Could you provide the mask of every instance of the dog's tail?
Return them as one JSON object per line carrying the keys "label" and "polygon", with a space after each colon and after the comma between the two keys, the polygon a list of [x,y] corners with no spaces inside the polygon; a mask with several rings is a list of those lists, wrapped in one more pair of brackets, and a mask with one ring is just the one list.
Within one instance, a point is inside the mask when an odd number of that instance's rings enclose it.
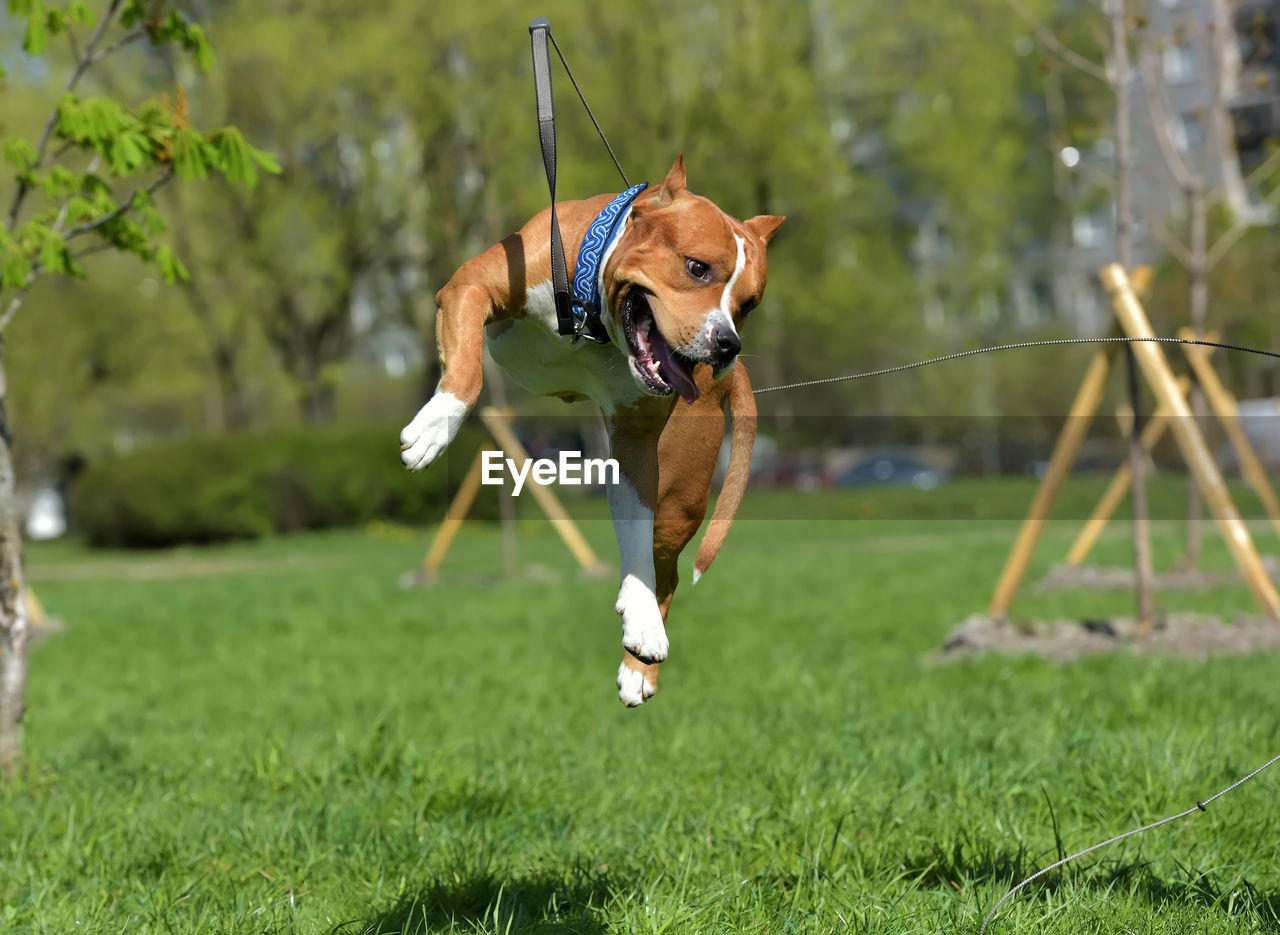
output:
{"label": "dog's tail", "polygon": [[757,426],[756,406],[749,378],[743,364],[738,361],[730,377],[731,385],[724,401],[732,418],[731,439],[731,452],[727,473],[710,522],[703,536],[694,564],[693,580],[695,584],[711,565],[726,538],[745,493],[748,480]]}

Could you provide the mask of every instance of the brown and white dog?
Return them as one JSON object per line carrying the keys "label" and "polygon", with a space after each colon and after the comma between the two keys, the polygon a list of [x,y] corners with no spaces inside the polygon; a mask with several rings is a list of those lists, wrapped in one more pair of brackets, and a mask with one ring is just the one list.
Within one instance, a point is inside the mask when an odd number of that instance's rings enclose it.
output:
{"label": "brown and white dog", "polygon": [[[656,692],[658,665],[670,651],[665,621],[677,583],[677,558],[703,521],[724,429],[724,409],[732,414],[732,455],[722,494],[695,561],[695,583],[719,551],[745,490],[755,432],[755,406],[746,370],[738,360],[741,322],[760,300],[766,283],[766,245],[785,218],[762,215],[740,222],[687,189],[683,157],[678,157],[663,182],[637,196],[600,264],[601,317],[611,344],[579,343],[558,334],[551,271],[548,208],[521,229],[461,266],[437,296],[437,339],[443,374],[435,393],[401,433],[402,461],[412,471],[427,467],[446,449],[481,392],[483,341],[494,358],[517,382],[534,393],[574,400],[588,397],[601,407],[621,477],[607,492],[620,553],[621,583],[615,609],[622,617],[624,656],[617,678],[620,699],[630,707],[641,704]],[[613,195],[557,204],[568,266],[572,271],[586,230]]]}

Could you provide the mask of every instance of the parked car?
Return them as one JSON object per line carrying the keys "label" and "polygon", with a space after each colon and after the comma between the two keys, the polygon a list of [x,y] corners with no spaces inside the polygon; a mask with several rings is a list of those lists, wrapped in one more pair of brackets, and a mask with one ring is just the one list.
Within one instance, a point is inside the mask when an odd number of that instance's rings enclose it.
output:
{"label": "parked car", "polygon": [[835,486],[910,486],[922,490],[933,490],[948,479],[944,471],[910,457],[894,455],[885,455],[865,459],[853,464],[835,477],[834,482]]}

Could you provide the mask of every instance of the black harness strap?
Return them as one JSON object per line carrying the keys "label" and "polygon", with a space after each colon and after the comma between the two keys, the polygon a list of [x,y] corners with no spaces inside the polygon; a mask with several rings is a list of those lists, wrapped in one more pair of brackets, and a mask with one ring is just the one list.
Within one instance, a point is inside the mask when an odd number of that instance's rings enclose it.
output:
{"label": "black harness strap", "polygon": [[549,21],[543,16],[532,20],[529,25],[531,40],[540,145],[549,186],[551,205],[551,252],[552,274],[558,333],[563,336],[576,335],[577,331],[571,306],[571,295],[566,260],[556,210],[556,141],[553,97],[549,61],[548,37],[550,30]]}

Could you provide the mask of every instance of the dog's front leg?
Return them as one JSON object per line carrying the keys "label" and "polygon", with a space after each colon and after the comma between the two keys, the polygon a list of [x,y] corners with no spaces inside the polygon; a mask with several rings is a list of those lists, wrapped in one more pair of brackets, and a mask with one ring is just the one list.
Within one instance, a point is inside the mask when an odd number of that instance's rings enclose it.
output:
{"label": "dog's front leg", "polygon": [[436,325],[436,334],[443,374],[435,393],[401,432],[402,461],[409,470],[418,471],[430,465],[445,449],[456,435],[464,419],[478,399],[483,384],[482,365],[484,326],[495,315],[494,303],[490,291],[480,286],[455,287],[452,282],[436,297],[439,304]]}
{"label": "dog's front leg", "polygon": [[608,497],[620,554],[621,582],[615,609],[622,617],[622,643],[627,652],[646,663],[658,662],[667,657],[669,645],[656,592],[656,579],[653,549],[654,510],[658,487],[658,467],[657,446],[660,426],[655,430],[611,427],[612,454],[621,467],[618,482],[609,486]]}

